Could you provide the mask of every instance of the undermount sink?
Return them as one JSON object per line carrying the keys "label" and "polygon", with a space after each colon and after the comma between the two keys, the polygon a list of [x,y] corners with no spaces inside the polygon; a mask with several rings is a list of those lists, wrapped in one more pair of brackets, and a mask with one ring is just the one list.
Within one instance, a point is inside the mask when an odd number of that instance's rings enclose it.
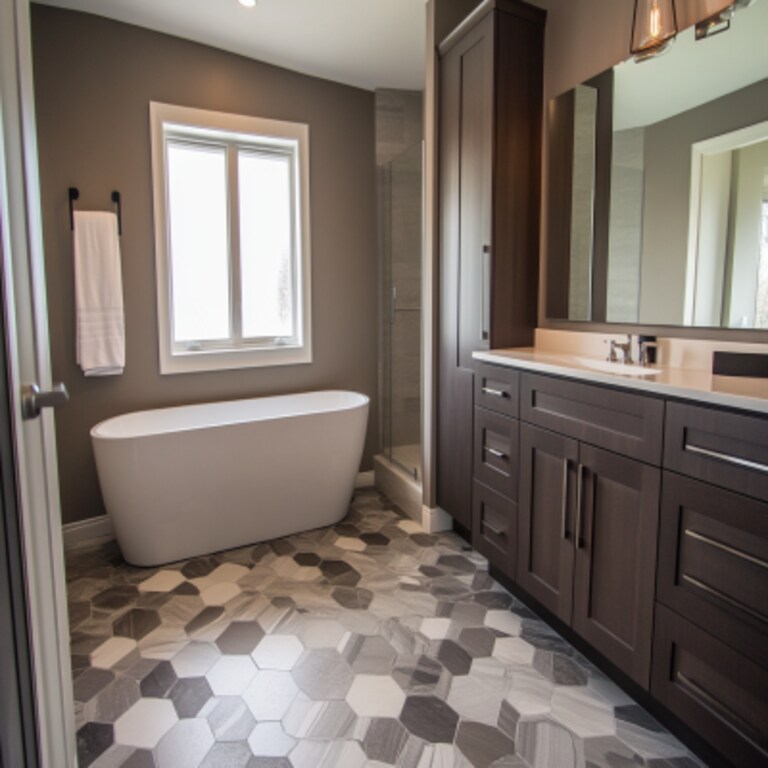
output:
{"label": "undermount sink", "polygon": [[649,377],[657,375],[661,372],[659,369],[602,360],[591,358],[577,358],[577,362],[583,367],[602,372],[627,376],[642,377]]}

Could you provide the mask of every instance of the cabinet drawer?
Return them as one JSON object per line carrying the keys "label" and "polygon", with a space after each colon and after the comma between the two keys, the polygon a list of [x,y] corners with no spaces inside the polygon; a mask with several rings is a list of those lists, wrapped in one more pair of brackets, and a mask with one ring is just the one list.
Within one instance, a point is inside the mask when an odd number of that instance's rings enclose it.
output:
{"label": "cabinet drawer", "polygon": [[515,574],[517,527],[517,504],[479,482],[475,482],[473,488],[473,546],[493,564],[510,577]]}
{"label": "cabinet drawer", "polygon": [[660,532],[657,598],[669,607],[720,637],[768,669],[768,504],[668,472],[664,474]]}
{"label": "cabinet drawer", "polygon": [[532,374],[522,374],[521,379],[521,396],[520,413],[523,420],[609,450],[658,466],[661,462],[664,403],[659,399],[571,381]]}
{"label": "cabinet drawer", "polygon": [[758,416],[745,415],[670,402],[667,407],[664,465],[669,469],[768,501],[768,419]]}
{"label": "cabinet drawer", "polygon": [[475,405],[512,417],[517,417],[519,413],[519,386],[520,376],[519,372],[508,368],[480,363],[476,363],[475,388]]}
{"label": "cabinet drawer", "polygon": [[768,722],[768,671],[676,614],[657,603],[651,692],[657,699],[695,731],[706,736],[707,741],[737,766],[764,766],[768,764],[768,733],[764,725]]}
{"label": "cabinet drawer", "polygon": [[474,477],[494,490],[514,500],[518,499],[519,449],[519,421],[479,408],[475,408],[474,469]]}

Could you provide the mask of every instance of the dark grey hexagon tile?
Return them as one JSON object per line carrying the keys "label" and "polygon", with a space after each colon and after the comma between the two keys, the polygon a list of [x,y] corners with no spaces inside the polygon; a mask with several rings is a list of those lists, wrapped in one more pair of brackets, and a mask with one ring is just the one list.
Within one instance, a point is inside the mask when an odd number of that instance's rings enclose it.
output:
{"label": "dark grey hexagon tile", "polygon": [[460,555],[441,555],[438,559],[436,565],[447,573],[472,574],[476,573],[477,567],[470,558]]}
{"label": "dark grey hexagon tile", "polygon": [[204,759],[199,768],[246,768],[252,758],[252,754],[247,742],[241,741],[239,742],[219,743],[215,743]]}
{"label": "dark grey hexagon tile", "polygon": [[438,643],[436,657],[454,676],[468,674],[471,668],[472,662],[472,658],[459,644],[452,640],[443,640]]}
{"label": "dark grey hexagon tile", "polygon": [[122,763],[121,768],[156,768],[156,764],[153,755],[149,750],[141,749],[136,749],[133,753],[126,761]]}
{"label": "dark grey hexagon tile", "polygon": [[227,654],[250,654],[257,646],[265,634],[258,622],[254,621],[233,621],[215,642],[221,652]]}
{"label": "dark grey hexagon tile", "polygon": [[506,700],[502,701],[497,724],[499,730],[513,740],[517,737],[517,727],[520,720],[520,713]]}
{"label": "dark grey hexagon tile", "polygon": [[444,672],[443,666],[436,659],[424,655],[417,657],[401,657],[397,662],[391,675],[406,693],[433,693],[437,687]]}
{"label": "dark grey hexagon tile", "polygon": [[537,650],[534,655],[533,666],[537,671],[549,680],[557,685],[576,686],[586,685],[589,675],[585,668],[570,657],[548,651]]}
{"label": "dark grey hexagon tile", "polygon": [[497,638],[504,635],[489,628],[479,628],[473,627],[463,629],[459,634],[457,641],[460,646],[473,658],[481,658],[491,656]]}
{"label": "dark grey hexagon tile", "polygon": [[314,567],[320,565],[321,559],[315,552],[299,552],[293,555],[293,559],[302,567]]}
{"label": "dark grey hexagon tile", "polygon": [[128,637],[137,640],[141,639],[162,624],[156,610],[139,609],[131,609],[113,624],[114,635]]}
{"label": "dark grey hexagon tile", "polygon": [[408,696],[399,718],[403,725],[413,734],[431,743],[453,743],[459,719],[458,714],[442,700],[432,696]]}
{"label": "dark grey hexagon tile", "polygon": [[68,603],[68,611],[70,628],[74,629],[91,617],[91,601],[74,601]]}
{"label": "dark grey hexagon tile", "polygon": [[377,532],[365,533],[360,535],[360,539],[368,546],[377,547],[387,547],[390,543],[390,539],[381,533]]}
{"label": "dark grey hexagon tile", "polygon": [[277,555],[292,555],[296,550],[295,546],[291,543],[290,539],[282,539],[270,542],[270,546]]}
{"label": "dark grey hexagon tile", "polygon": [[182,575],[188,579],[202,578],[207,576],[221,563],[217,558],[207,557],[203,557],[190,561],[183,566],[181,570]]}
{"label": "dark grey hexagon tile", "polygon": [[171,663],[166,660],[157,664],[140,682],[140,689],[143,697],[162,698],[166,696],[171,689],[176,683],[178,679]]}
{"label": "dark grey hexagon tile", "polygon": [[395,765],[409,737],[408,731],[398,720],[386,718],[372,718],[362,743],[363,749],[369,760]]}
{"label": "dark grey hexagon tile", "polygon": [[253,756],[245,767],[248,768],[294,768],[293,763],[286,757],[267,757]]}
{"label": "dark grey hexagon tile", "polygon": [[319,566],[322,573],[328,583],[338,586],[356,586],[360,581],[362,577],[349,563],[341,560],[323,560]]}
{"label": "dark grey hexagon tile", "polygon": [[474,594],[473,600],[487,608],[492,609],[509,609],[513,602],[512,596],[505,592],[495,591],[481,591]]}
{"label": "dark grey hexagon tile", "polygon": [[374,593],[368,589],[357,587],[336,587],[332,592],[332,597],[338,604],[347,609],[352,610],[366,610],[370,605],[374,597]]}
{"label": "dark grey hexagon tile", "polygon": [[135,606],[138,608],[155,611],[159,610],[173,599],[172,593],[154,592],[147,592],[140,595],[135,602]]}
{"label": "dark grey hexagon tile", "polygon": [[520,636],[530,644],[539,649],[557,652],[573,652],[572,647],[559,635],[552,629],[539,620],[529,620],[523,622]]}
{"label": "dark grey hexagon tile", "polygon": [[169,691],[168,697],[172,700],[177,713],[180,718],[189,718],[196,717],[204,706],[213,695],[212,691],[205,677],[187,678],[178,680]]}
{"label": "dark grey hexagon tile", "polygon": [[467,758],[475,768],[488,768],[501,759],[515,756],[515,742],[498,729],[484,724],[463,721],[459,727],[456,737],[456,745]]}
{"label": "dark grey hexagon tile", "polygon": [[648,712],[638,705],[632,705],[616,706],[614,712],[617,720],[635,725],[649,731],[664,732],[665,730]]}
{"label": "dark grey hexagon tile", "polygon": [[89,722],[79,729],[76,735],[78,756],[78,761],[80,768],[88,768],[96,759],[110,748],[114,742],[114,725],[94,722]]}
{"label": "dark grey hexagon tile", "polygon": [[134,586],[121,585],[109,587],[96,595],[90,601],[95,608],[110,610],[116,610],[131,605],[139,596],[139,590]]}
{"label": "dark grey hexagon tile", "polygon": [[188,581],[185,581],[178,585],[171,593],[175,596],[196,596],[200,594],[200,592],[197,586]]}

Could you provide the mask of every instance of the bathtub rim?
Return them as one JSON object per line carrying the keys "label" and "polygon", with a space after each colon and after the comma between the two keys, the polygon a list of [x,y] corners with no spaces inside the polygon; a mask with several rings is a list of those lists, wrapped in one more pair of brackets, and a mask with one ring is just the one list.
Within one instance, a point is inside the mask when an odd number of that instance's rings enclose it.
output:
{"label": "bathtub rim", "polygon": [[[189,432],[215,429],[322,415],[354,410],[370,407],[370,397],[363,393],[351,390],[332,389],[334,390],[314,390],[292,393],[196,403],[132,411],[110,417],[99,422],[91,428],[89,433],[92,440],[107,441],[121,441],[164,436]],[[204,423],[191,421],[187,424],[179,424],[169,428],[155,429],[148,428],[150,421],[141,422],[143,429],[134,428],[130,431],[114,434],[105,433],[105,429],[116,426],[129,419],[138,421],[141,417],[156,418],[158,414],[179,414],[186,410],[193,414],[218,406],[227,406],[256,402],[309,399],[313,396],[337,396],[342,395],[348,397],[348,401],[334,407],[320,409],[308,407],[289,413],[278,411],[258,416],[225,419],[215,422]]]}

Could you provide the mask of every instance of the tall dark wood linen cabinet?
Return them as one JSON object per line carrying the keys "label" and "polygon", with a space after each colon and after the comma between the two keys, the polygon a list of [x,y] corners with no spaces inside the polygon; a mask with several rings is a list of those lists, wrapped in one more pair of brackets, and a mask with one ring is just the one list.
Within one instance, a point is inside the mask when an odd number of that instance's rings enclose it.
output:
{"label": "tall dark wood linen cabinet", "polygon": [[438,457],[437,502],[468,532],[472,526],[473,387],[475,372],[471,352],[482,349],[532,345],[537,318],[539,250],[544,27],[546,12],[515,0],[485,0],[439,47],[439,231]]}

